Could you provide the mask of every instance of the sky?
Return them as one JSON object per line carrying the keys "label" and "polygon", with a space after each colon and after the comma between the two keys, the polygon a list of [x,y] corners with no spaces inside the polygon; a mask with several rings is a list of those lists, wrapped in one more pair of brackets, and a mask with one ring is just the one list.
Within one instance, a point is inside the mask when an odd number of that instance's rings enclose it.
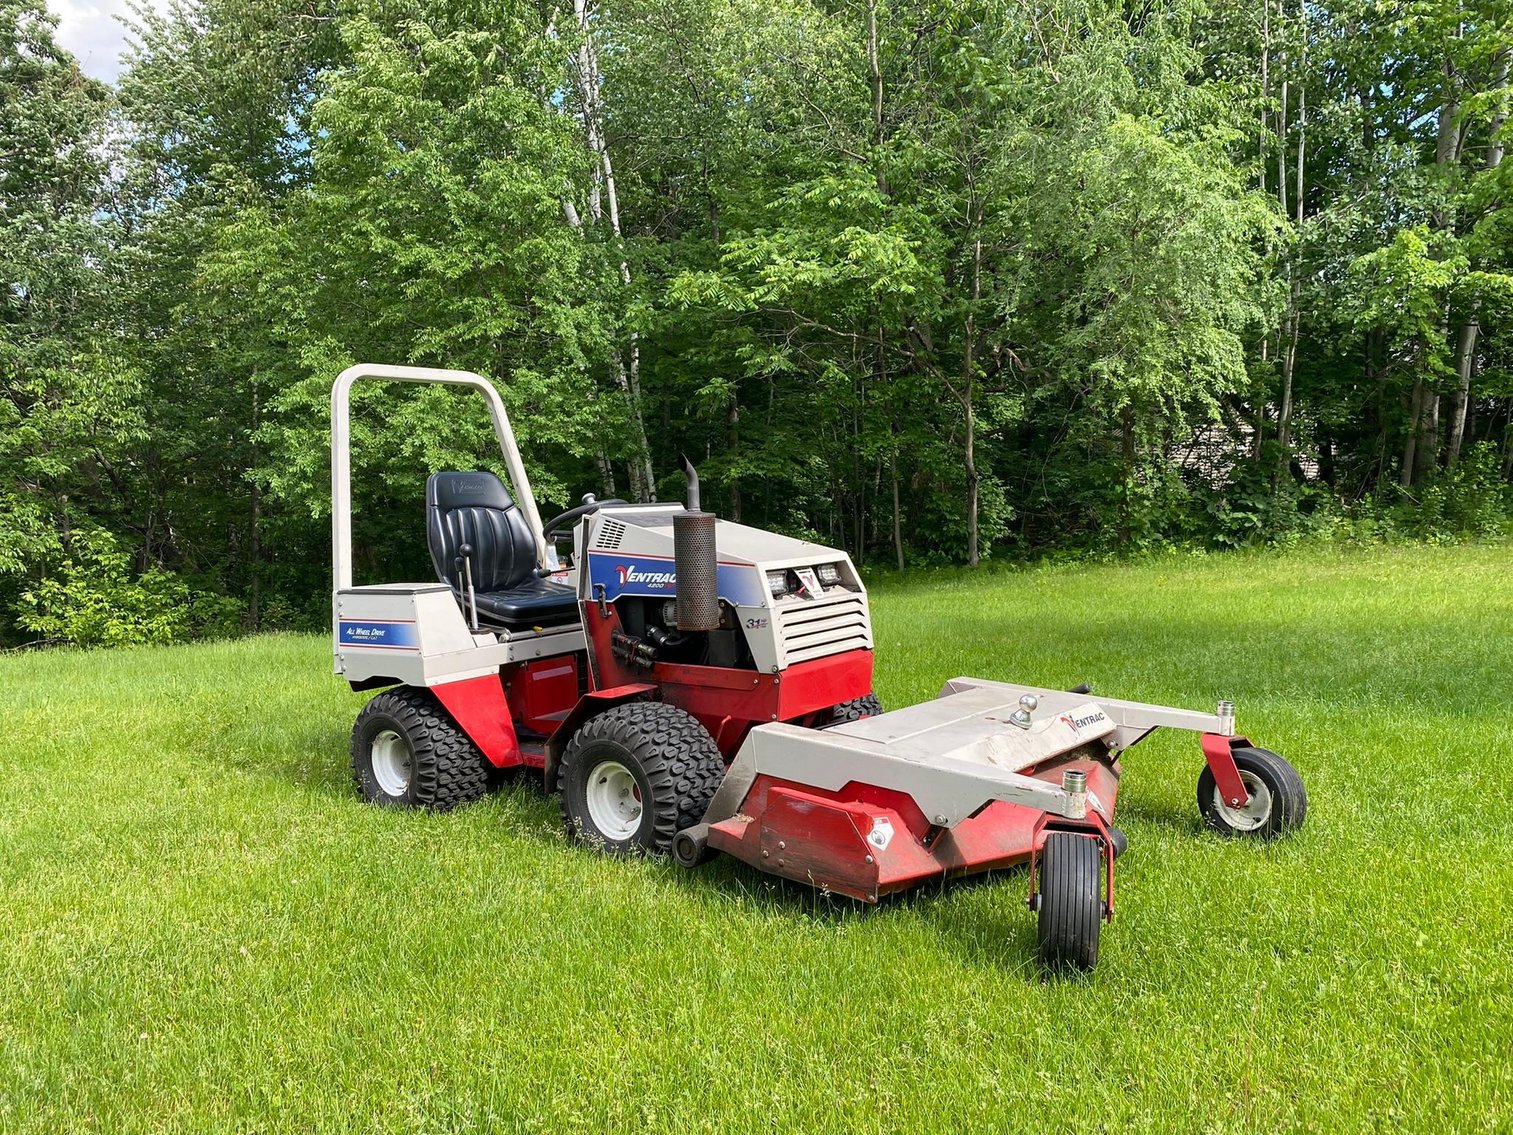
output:
{"label": "sky", "polygon": [[[57,40],[75,56],[86,74],[110,82],[115,82],[121,68],[119,56],[125,45],[126,32],[115,16],[130,14],[125,0],[46,0],[48,8],[59,17]],[[166,0],[150,0],[149,7],[166,8]]]}

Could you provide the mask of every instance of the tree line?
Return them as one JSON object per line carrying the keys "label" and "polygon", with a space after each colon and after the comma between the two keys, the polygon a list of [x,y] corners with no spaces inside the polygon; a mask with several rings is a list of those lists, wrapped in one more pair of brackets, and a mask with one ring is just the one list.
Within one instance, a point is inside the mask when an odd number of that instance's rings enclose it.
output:
{"label": "tree line", "polygon": [[[710,504],[727,517],[836,543],[867,565],[892,567],[1184,544],[1218,548],[1342,530],[1434,534],[1495,531],[1507,515],[1513,460],[1513,163],[1506,163],[1513,18],[1503,0],[246,0],[176,0],[166,11],[137,10],[125,70],[112,87],[83,76],[38,0],[0,0],[0,642],[120,642],[322,623],[328,604],[327,394],[334,374],[356,360],[476,369],[500,385],[547,511],[569,508],[583,491],[645,499],[679,496],[678,452],[695,456]],[[356,556],[369,578],[426,577],[421,488],[427,470],[496,464],[483,410],[452,391],[391,385],[362,390],[355,409]]]}

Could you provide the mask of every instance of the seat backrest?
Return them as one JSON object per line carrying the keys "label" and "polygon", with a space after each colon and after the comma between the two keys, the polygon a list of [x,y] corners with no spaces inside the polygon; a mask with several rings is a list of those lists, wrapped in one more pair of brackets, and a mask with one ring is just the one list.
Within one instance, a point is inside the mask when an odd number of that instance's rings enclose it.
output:
{"label": "seat backrest", "polygon": [[516,587],[530,579],[537,565],[537,548],[527,523],[500,479],[489,471],[472,472],[444,472],[433,474],[427,482],[427,537],[433,564],[440,580],[460,589],[463,583],[456,561],[463,544],[471,545],[473,585],[478,593],[496,592]]}

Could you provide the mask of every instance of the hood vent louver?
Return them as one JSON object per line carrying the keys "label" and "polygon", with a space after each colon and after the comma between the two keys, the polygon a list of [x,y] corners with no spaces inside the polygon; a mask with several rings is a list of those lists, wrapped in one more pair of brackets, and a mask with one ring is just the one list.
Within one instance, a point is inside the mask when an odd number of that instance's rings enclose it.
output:
{"label": "hood vent louver", "polygon": [[595,547],[600,550],[613,550],[618,549],[626,531],[626,526],[619,521],[607,518],[601,520],[597,534]]}

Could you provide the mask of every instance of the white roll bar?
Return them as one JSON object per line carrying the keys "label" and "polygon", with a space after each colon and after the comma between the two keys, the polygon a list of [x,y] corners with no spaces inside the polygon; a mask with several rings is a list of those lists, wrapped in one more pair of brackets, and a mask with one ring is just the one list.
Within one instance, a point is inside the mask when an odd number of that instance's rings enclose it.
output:
{"label": "white roll bar", "polygon": [[540,515],[504,404],[493,385],[477,373],[435,368],[366,364],[358,364],[344,370],[333,383],[331,398],[332,450],[332,544],[334,587],[337,592],[352,587],[349,392],[358,378],[468,386],[480,390],[487,402],[495,434],[511,479],[515,499],[536,542],[538,566],[550,566]]}

